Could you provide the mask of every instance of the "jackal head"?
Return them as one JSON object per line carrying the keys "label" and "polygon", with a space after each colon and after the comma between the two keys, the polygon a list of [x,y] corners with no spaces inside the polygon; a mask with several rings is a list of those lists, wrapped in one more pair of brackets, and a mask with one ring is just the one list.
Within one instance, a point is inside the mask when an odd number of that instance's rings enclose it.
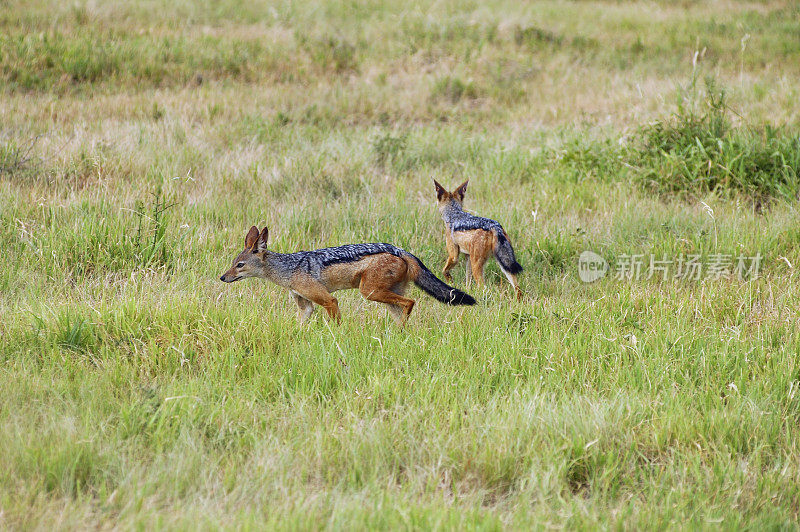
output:
{"label": "jackal head", "polygon": [[219,279],[224,282],[231,283],[246,278],[263,276],[264,264],[264,255],[267,250],[268,230],[266,226],[260,233],[257,227],[253,226],[250,229],[245,238],[245,248],[234,260],[231,268],[224,273]]}
{"label": "jackal head", "polygon": [[448,192],[441,184],[434,180],[438,203],[440,211],[449,205],[454,202],[460,207],[463,207],[463,202],[469,179],[463,183],[451,192]]}

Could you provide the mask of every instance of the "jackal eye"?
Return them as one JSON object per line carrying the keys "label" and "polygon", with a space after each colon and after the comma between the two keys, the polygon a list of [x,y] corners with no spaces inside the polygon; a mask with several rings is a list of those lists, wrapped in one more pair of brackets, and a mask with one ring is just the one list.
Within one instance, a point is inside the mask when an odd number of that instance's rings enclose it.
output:
{"label": "jackal eye", "polygon": [[245,263],[244,262],[240,262],[236,264],[236,268],[239,269],[237,268],[241,268],[243,267]]}

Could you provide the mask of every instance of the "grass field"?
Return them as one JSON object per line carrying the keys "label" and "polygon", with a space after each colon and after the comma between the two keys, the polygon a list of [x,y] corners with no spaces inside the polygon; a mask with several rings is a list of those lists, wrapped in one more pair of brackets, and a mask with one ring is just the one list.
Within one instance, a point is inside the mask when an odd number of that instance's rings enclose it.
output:
{"label": "grass field", "polygon": [[[0,472],[0,528],[524,529],[529,528],[795,528],[800,517],[800,309],[798,200],[800,159],[800,7],[790,1],[630,2],[386,1],[213,2],[0,0]],[[466,207],[505,225],[522,264],[525,299],[518,302],[493,261],[476,308],[446,307],[414,288],[410,293],[418,302],[404,330],[355,291],[338,292],[344,322],[329,324],[319,311],[301,327],[290,294],[258,279],[225,285],[217,279],[239,252],[250,225],[269,225],[272,249],[285,252],[354,242],[385,241],[407,248],[438,273],[447,256],[431,178],[453,187],[469,177]],[[615,279],[615,265],[628,256],[753,256],[763,256],[758,278]],[[578,257],[584,249],[599,253],[612,265],[610,275],[591,285],[578,280]],[[464,260],[454,271],[454,285],[464,289]]]}

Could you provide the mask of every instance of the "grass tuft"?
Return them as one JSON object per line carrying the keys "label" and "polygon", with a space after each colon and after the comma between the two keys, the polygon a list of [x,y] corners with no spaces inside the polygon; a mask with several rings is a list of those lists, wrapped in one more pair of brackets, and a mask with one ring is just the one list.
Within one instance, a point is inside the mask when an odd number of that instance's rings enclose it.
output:
{"label": "grass tuft", "polygon": [[56,343],[60,347],[78,352],[86,352],[93,344],[93,340],[92,327],[84,318],[76,317],[67,314],[62,317],[56,336]]}
{"label": "grass tuft", "polygon": [[313,62],[324,71],[339,74],[351,73],[358,71],[358,60],[355,45],[343,38],[330,36],[321,38],[308,37],[304,35],[300,35],[298,39],[300,45],[310,56]]}
{"label": "grass tuft", "polygon": [[137,224],[136,235],[133,242],[134,251],[139,267],[146,268],[158,268],[170,265],[172,257],[172,247],[175,243],[170,243],[167,232],[169,220],[168,211],[177,204],[169,201],[165,194],[158,190],[153,196],[152,200],[146,204],[141,201],[137,202],[133,212],[137,218]]}
{"label": "grass tuft", "polygon": [[397,162],[407,148],[408,142],[408,134],[404,133],[396,136],[389,132],[374,138],[371,144],[372,149],[376,163],[380,168],[384,168],[392,163]]}
{"label": "grass tuft", "polygon": [[454,76],[446,76],[436,80],[432,89],[432,98],[436,99],[441,98],[453,103],[457,103],[462,100],[469,100],[476,99],[479,95],[479,91],[472,80],[463,81],[461,78]]}
{"label": "grass tuft", "polygon": [[23,181],[33,176],[36,170],[38,159],[36,153],[36,146],[40,137],[35,137],[26,141],[21,142],[13,138],[7,134],[4,139],[0,137],[0,178],[13,178],[18,181]]}

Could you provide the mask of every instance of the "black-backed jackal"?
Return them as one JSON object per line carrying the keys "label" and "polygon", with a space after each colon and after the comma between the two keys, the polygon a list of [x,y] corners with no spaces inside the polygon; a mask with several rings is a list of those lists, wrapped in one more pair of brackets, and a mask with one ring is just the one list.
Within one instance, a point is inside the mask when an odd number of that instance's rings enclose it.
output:
{"label": "black-backed jackal", "polygon": [[476,302],[470,295],[447,285],[436,277],[418,258],[402,249],[386,243],[355,244],[286,254],[272,252],[267,249],[268,231],[266,227],[260,232],[254,225],[245,236],[245,249],[234,259],[232,267],[221,276],[221,280],[228,283],[249,277],[261,277],[287,289],[292,293],[299,308],[301,322],[310,317],[313,312],[315,303],[325,309],[329,317],[339,321],[340,315],[337,299],[330,294],[337,290],[358,288],[367,300],[385,303],[398,324],[404,325],[416,301],[403,296],[408,283],[412,282],[437,300],[450,305],[472,305]]}
{"label": "black-backed jackal", "polygon": [[460,252],[468,255],[470,263],[466,271],[467,283],[469,287],[470,273],[479,286],[483,286],[483,273],[486,262],[490,256],[494,256],[503,272],[513,287],[519,300],[523,295],[518,285],[517,275],[524,270],[516,260],[514,251],[505,231],[497,221],[473,215],[463,210],[463,202],[468,183],[467,180],[452,192],[445,190],[443,186],[434,180],[438,203],[438,207],[445,225],[445,237],[448,256],[443,272],[446,280],[451,280],[450,269],[457,264]]}

